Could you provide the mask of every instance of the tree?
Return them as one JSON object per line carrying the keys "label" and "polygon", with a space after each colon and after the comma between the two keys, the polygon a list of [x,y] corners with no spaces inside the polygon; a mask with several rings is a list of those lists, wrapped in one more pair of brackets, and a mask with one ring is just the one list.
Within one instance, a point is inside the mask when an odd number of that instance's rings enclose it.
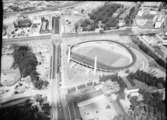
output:
{"label": "tree", "polygon": [[124,89],[128,87],[127,86],[124,82],[122,78],[116,74],[114,75],[108,75],[100,77],[100,81],[104,81],[105,83],[106,80],[110,80],[114,82],[117,82],[119,84],[120,88],[120,92],[123,92]]}
{"label": "tree", "polygon": [[[95,10],[94,10],[90,13],[88,15],[90,19],[90,20],[88,19],[84,19],[86,20],[81,23],[81,27],[83,27],[85,31],[89,31],[94,30],[97,28],[98,28],[98,22],[101,21],[102,21],[105,27],[106,30],[106,28],[108,29],[110,27],[116,27],[118,22],[118,21],[117,17],[116,19],[112,17],[113,13],[123,5],[117,4],[112,4],[106,5],[105,3],[105,5],[100,7]],[[93,23],[90,22],[92,19]],[[91,26],[89,29],[88,26]]]}
{"label": "tree", "polygon": [[14,67],[18,66],[20,70],[22,77],[26,77],[26,76],[30,75],[32,70],[35,70],[38,63],[36,56],[32,53],[31,49],[27,46],[16,46],[15,44],[14,49],[13,55],[14,59],[14,62],[12,67]]}
{"label": "tree", "polygon": [[131,97],[130,101],[131,103],[131,109],[133,109],[140,104],[137,100],[137,99],[136,95],[135,97]]}
{"label": "tree", "polygon": [[49,120],[50,111],[50,107],[49,106],[45,105],[44,106],[48,106],[44,108],[44,109],[47,108],[49,109],[47,109],[49,113],[49,114],[47,113],[46,115],[45,112],[42,112],[42,113],[38,110],[37,106],[32,107],[32,103],[29,102],[31,101],[26,101],[25,103],[21,105],[17,105],[4,108],[1,108],[0,111],[1,114],[0,119],[3,120]]}
{"label": "tree", "polygon": [[145,111],[148,112],[152,114],[151,116],[154,118],[157,118],[161,113],[161,116],[164,116],[160,119],[162,120],[165,120],[166,118],[164,117],[166,112],[165,103],[166,102],[162,101],[162,99],[161,94],[157,92],[158,93],[150,93],[144,90],[140,90],[139,93],[143,95],[144,100],[143,102],[145,106],[143,107],[145,107]]}
{"label": "tree", "polygon": [[159,5],[159,10],[163,9],[167,9],[167,2],[161,2],[160,7]]}
{"label": "tree", "polygon": [[26,77],[30,75],[31,79],[32,82],[37,89],[41,89],[47,86],[48,84],[48,82],[46,81],[44,81],[39,78],[39,74],[36,70],[36,68],[38,64],[37,58],[36,57],[34,53],[32,53],[32,50],[27,46],[21,46],[15,45],[13,46],[14,50],[13,54],[14,60],[14,62],[12,67],[16,68],[17,66],[19,69],[22,77]]}

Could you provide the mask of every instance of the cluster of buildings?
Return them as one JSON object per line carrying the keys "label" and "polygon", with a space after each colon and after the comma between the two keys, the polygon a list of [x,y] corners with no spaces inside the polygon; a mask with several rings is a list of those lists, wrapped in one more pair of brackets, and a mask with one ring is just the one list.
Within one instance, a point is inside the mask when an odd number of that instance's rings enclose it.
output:
{"label": "cluster of buildings", "polygon": [[11,17],[4,19],[3,30],[3,38],[7,38],[5,39],[12,38],[27,37],[34,36],[38,36],[40,35],[52,33],[52,32],[57,33],[59,32],[59,28],[56,26],[59,26],[59,17],[58,19],[59,14],[57,11],[56,13],[50,14],[43,13],[41,14],[34,14],[26,15],[28,14],[19,15],[11,20],[10,21]]}
{"label": "cluster of buildings", "polygon": [[[150,20],[150,21],[152,24],[152,29],[161,29],[164,34],[165,34],[166,28],[165,30],[167,23],[166,24],[167,18],[167,11],[164,9],[160,9],[160,6],[161,2],[152,2],[154,3],[150,2],[151,3],[147,2],[144,2],[141,6],[139,11],[138,12],[137,16],[140,16],[144,18],[142,19]],[[148,18],[146,17],[151,16],[153,17]],[[145,27],[147,27],[146,25]]]}

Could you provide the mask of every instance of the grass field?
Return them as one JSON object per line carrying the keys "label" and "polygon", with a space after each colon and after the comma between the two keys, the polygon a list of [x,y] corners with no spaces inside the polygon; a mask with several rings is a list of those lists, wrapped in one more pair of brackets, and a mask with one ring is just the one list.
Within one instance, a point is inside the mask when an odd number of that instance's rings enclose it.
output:
{"label": "grass field", "polygon": [[14,61],[14,57],[13,59],[12,55],[2,55],[1,62],[1,73],[0,80],[1,84],[3,84],[5,86],[10,86],[14,84],[19,80],[21,76],[20,77],[20,72],[18,68],[14,69],[12,67]]}
{"label": "grass field", "polygon": [[[72,49],[72,53],[71,56],[74,61],[80,62],[80,63],[93,68],[94,66],[94,60],[96,56],[97,58],[97,68],[102,69],[110,69],[114,68],[115,69],[119,69],[123,67],[125,67],[131,64],[132,63],[131,58],[132,57],[130,53],[122,46],[120,46],[115,43],[112,44],[110,41],[110,43],[106,42],[106,43],[100,41],[98,41],[102,43],[95,42],[89,43],[88,44],[84,43],[85,44],[77,47],[79,48],[76,48]],[[111,44],[113,45],[110,45]]]}
{"label": "grass field", "polygon": [[118,114],[114,107],[113,103],[110,102],[104,95],[100,95],[100,96],[95,97],[85,101],[78,103],[79,109],[80,109],[80,113],[83,119],[83,120],[87,120],[91,119],[93,120],[95,118],[99,120],[112,120],[114,116],[118,115]]}

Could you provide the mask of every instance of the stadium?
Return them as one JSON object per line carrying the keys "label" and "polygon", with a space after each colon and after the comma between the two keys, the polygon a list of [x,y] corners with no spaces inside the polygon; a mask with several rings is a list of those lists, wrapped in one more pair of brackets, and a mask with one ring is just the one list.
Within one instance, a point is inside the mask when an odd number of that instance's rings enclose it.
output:
{"label": "stadium", "polygon": [[[99,70],[100,71],[109,72],[115,70],[119,70],[130,67],[131,66],[135,63],[136,59],[136,58],[132,51],[124,45],[118,42],[113,41],[109,40],[92,40],[90,41],[82,42],[71,46],[70,50],[71,60],[79,64],[90,68]],[[96,65],[96,69],[95,67]]]}

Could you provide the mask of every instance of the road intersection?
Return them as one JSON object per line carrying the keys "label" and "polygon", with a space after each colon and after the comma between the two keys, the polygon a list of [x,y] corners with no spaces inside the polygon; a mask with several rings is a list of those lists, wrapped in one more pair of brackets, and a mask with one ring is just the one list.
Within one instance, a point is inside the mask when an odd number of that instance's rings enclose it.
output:
{"label": "road intersection", "polygon": [[[51,63],[50,78],[51,84],[49,89],[51,100],[51,107],[52,105],[51,112],[52,120],[71,120],[71,115],[68,104],[66,99],[66,95],[67,93],[62,89],[60,84],[62,83],[62,59],[62,51],[61,44],[64,43],[73,44],[73,41],[75,41],[79,42],[79,39],[84,37],[88,37],[92,39],[92,38],[97,37],[103,37],[110,36],[111,34],[111,38],[112,40],[112,35],[117,34],[121,35],[119,36],[125,36],[123,35],[130,36],[137,36],[143,34],[149,34],[151,30],[149,29],[140,29],[140,32],[138,32],[139,27],[138,29],[135,25],[134,27],[125,27],[123,30],[122,28],[108,31],[104,31],[104,33],[91,32],[87,33],[72,33],[57,35],[52,34],[48,35],[37,36],[31,37],[21,38],[9,39],[5,39],[2,41],[6,44],[9,44],[23,42],[31,41],[36,40],[40,41],[38,42],[47,41],[52,43],[52,53],[51,57],[52,59],[50,65]],[[38,94],[36,93],[41,94],[43,93],[41,91],[35,92],[35,91],[31,93]],[[32,96],[33,95],[29,93],[28,95]],[[159,32],[160,31],[155,31],[155,33]],[[75,40],[72,39],[76,38],[75,39]]]}

